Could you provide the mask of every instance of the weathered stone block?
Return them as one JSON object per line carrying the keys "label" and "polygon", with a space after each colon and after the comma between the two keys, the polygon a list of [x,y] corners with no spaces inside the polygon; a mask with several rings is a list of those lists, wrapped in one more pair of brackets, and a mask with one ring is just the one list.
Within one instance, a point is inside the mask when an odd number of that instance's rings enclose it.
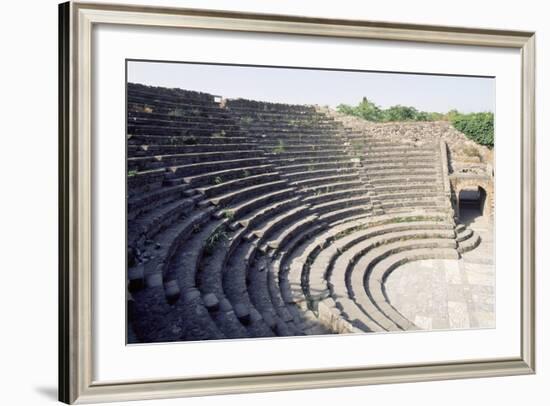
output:
{"label": "weathered stone block", "polygon": [[181,293],[179,285],[177,281],[176,280],[172,280],[165,283],[165,293],[167,301],[169,304],[173,304],[179,300]]}
{"label": "weathered stone block", "polygon": [[183,293],[183,297],[184,301],[189,302],[194,301],[200,298],[201,296],[200,292],[198,289],[194,288],[189,288],[191,289],[186,289]]}
{"label": "weathered stone block", "polygon": [[220,303],[217,297],[214,293],[209,293],[205,295],[204,294],[203,301],[205,306],[208,310],[210,312],[214,312],[218,310],[220,306]]}
{"label": "weathered stone block", "polygon": [[233,310],[233,308],[230,302],[227,298],[222,298],[219,304],[219,309],[223,312],[228,312]]}
{"label": "weathered stone block", "polygon": [[239,303],[234,306],[235,315],[236,315],[240,322],[241,321],[245,325],[249,324],[251,320],[250,316],[250,312],[249,308],[245,304]]}
{"label": "weathered stone block", "polygon": [[268,327],[272,329],[273,331],[276,327],[276,323],[277,324],[275,317],[269,312],[263,312],[262,314],[264,322],[268,325]]}
{"label": "weathered stone block", "polygon": [[144,275],[145,271],[144,266],[142,264],[135,267],[128,269],[128,289],[131,291],[141,290],[144,286]]}
{"label": "weathered stone block", "polygon": [[145,283],[147,287],[157,287],[162,286],[163,282],[163,277],[161,273],[154,273],[146,276],[146,281]]}
{"label": "weathered stone block", "polygon": [[251,322],[258,322],[262,320],[262,315],[254,308],[253,307],[250,311],[250,318]]}

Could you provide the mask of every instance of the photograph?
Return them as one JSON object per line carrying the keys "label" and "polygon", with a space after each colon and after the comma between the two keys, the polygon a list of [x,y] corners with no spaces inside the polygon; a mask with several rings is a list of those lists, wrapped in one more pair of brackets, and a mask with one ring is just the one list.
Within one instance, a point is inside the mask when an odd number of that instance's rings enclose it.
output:
{"label": "photograph", "polygon": [[494,212],[495,78],[490,76],[442,75],[319,68],[126,59],[126,273],[126,343],[133,344],[329,335],[495,328]]}

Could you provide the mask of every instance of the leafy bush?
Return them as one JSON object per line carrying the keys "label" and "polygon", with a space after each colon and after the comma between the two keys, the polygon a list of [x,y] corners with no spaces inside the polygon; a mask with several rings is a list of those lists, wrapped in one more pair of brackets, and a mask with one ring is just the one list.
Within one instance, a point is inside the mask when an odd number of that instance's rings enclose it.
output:
{"label": "leafy bush", "polygon": [[494,117],[493,113],[487,112],[482,113],[460,114],[454,115],[451,119],[452,125],[458,130],[465,134],[467,137],[480,144],[490,147],[494,147]]}

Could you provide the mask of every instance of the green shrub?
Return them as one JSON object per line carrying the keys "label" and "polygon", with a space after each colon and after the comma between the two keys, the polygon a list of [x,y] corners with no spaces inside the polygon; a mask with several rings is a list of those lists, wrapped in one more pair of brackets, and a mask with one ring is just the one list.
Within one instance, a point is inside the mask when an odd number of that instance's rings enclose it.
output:
{"label": "green shrub", "polygon": [[492,148],[494,145],[494,117],[493,113],[485,112],[484,113],[456,114],[451,118],[452,125],[459,131],[465,134],[469,138],[479,144],[487,146]]}

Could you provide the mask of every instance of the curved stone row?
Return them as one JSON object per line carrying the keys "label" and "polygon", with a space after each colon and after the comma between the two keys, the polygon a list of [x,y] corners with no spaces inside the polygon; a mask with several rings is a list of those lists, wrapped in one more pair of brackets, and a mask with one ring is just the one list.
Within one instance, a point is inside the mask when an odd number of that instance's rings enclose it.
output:
{"label": "curved stone row", "polygon": [[[349,325],[343,327],[344,331],[355,328],[364,331],[380,331],[401,329],[395,323],[387,322],[372,311],[377,308],[366,294],[364,277],[365,271],[378,260],[385,256],[416,248],[447,248],[453,251],[456,258],[456,249],[455,233],[451,224],[434,217],[422,221],[417,217],[408,218],[386,216],[348,222],[328,230],[309,242],[308,246],[298,255],[296,255],[290,265],[287,276],[290,301],[304,308],[309,308],[321,313],[330,313],[328,318],[326,314],[320,316],[335,332],[341,332],[341,318],[349,320]],[[356,299],[364,300],[362,304],[357,303]],[[337,325],[331,324],[335,320]]]}
{"label": "curved stone row", "polygon": [[[389,310],[379,294],[385,273],[377,264],[387,264],[386,272],[402,261],[422,257],[428,248],[436,256],[475,248],[479,241],[466,229],[456,228],[447,215],[438,160],[438,150],[426,144],[412,151],[407,144],[394,145],[349,129],[312,107],[239,100],[221,101],[205,93],[128,84],[128,196],[127,200],[128,236],[128,319],[132,337],[139,342],[150,342],[301,335],[414,328]],[[380,253],[362,269],[355,266],[375,252]]]}

